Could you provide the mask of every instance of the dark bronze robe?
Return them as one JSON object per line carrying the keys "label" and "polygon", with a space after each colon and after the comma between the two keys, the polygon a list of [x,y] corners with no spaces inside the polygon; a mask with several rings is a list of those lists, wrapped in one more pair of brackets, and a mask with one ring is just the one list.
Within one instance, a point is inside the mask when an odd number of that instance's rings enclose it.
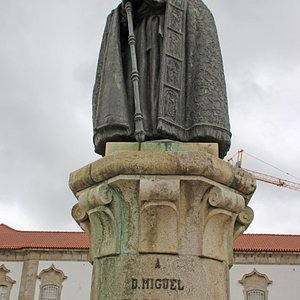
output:
{"label": "dark bronze robe", "polygon": [[[137,41],[137,56],[140,75],[140,89],[141,107],[144,117],[144,125],[146,133],[146,140],[168,139],[186,142],[218,142],[220,157],[224,157],[229,149],[231,137],[222,59],[216,29],[212,15],[205,5],[199,0],[167,0],[167,5],[154,7],[144,4],[136,8],[134,24]],[[134,103],[132,83],[130,78],[131,68],[130,54],[127,42],[128,33],[124,24],[124,15],[120,5],[108,17],[101,47],[93,96],[93,118],[95,151],[104,156],[105,143],[109,141],[134,141]]]}

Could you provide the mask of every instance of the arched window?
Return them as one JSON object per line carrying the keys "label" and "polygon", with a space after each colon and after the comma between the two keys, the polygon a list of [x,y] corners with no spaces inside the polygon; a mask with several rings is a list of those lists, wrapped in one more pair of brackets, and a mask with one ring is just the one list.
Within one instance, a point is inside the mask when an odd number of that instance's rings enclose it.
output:
{"label": "arched window", "polygon": [[249,273],[244,275],[242,279],[239,281],[244,287],[244,300],[268,300],[268,287],[272,282],[267,276],[267,275],[260,273],[255,269],[253,269],[253,271]]}
{"label": "arched window", "polygon": [[55,268],[53,264],[47,269],[45,269],[41,271],[38,277],[41,281],[40,289],[40,293],[39,300],[60,300],[61,298],[62,289],[63,285],[62,286],[63,281],[67,278],[61,270]]}
{"label": "arched window", "polygon": [[247,300],[265,300],[265,292],[260,290],[251,290],[247,292]]}
{"label": "arched window", "polygon": [[10,296],[10,293],[13,286],[14,283],[15,285],[15,281],[13,280],[6,274],[10,272],[9,268],[8,270],[3,264],[0,267],[0,300],[9,300]]}
{"label": "arched window", "polygon": [[4,285],[0,285],[0,300],[8,300],[8,287]]}
{"label": "arched window", "polygon": [[42,295],[41,300],[58,300],[58,287],[54,285],[44,285],[42,289]]}

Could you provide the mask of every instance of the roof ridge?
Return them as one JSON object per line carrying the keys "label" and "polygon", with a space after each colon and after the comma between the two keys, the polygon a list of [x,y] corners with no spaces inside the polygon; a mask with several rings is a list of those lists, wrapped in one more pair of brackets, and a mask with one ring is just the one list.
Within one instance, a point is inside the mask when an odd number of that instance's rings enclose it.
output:
{"label": "roof ridge", "polygon": [[[11,227],[3,223],[0,224],[0,228],[2,227],[8,230],[16,232],[27,233],[51,233],[57,233],[78,234],[87,234],[83,231],[72,231],[48,230],[18,230]],[[300,237],[300,234],[287,234],[289,233],[284,234],[280,233],[281,234],[265,233],[245,233],[240,236],[283,236],[285,236],[292,237],[290,236],[296,237]]]}
{"label": "roof ridge", "polygon": [[251,236],[249,235],[256,236],[289,236],[300,237],[300,234],[281,234],[265,233],[245,233],[240,236]]}
{"label": "roof ridge", "polygon": [[1,223],[0,226],[1,228],[1,226],[7,229],[15,232],[28,233],[64,233],[71,234],[69,233],[78,234],[87,234],[83,231],[66,231],[52,230],[54,231],[48,230],[18,230],[11,227],[3,223]]}
{"label": "roof ridge", "polygon": [[45,231],[41,230],[31,231],[24,231],[18,230],[17,232],[21,233],[34,234],[34,235],[37,234],[68,234],[72,235],[74,234],[78,235],[79,234],[86,235],[87,233],[83,231]]}
{"label": "roof ridge", "polygon": [[18,231],[13,228],[3,223],[2,224],[1,222],[0,227],[10,230],[14,231]]}

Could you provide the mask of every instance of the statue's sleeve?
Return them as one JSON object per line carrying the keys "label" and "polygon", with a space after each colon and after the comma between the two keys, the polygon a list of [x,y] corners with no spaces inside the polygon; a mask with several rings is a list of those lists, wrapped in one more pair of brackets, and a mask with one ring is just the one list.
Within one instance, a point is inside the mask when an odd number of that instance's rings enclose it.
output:
{"label": "statue's sleeve", "polygon": [[100,50],[98,61],[96,76],[93,92],[92,101],[92,109],[93,125],[95,125],[96,114],[98,101],[97,102],[100,87],[101,75],[101,71],[103,66],[105,49],[107,45],[107,40],[109,32],[110,25],[113,12],[109,15],[108,15],[103,35]]}

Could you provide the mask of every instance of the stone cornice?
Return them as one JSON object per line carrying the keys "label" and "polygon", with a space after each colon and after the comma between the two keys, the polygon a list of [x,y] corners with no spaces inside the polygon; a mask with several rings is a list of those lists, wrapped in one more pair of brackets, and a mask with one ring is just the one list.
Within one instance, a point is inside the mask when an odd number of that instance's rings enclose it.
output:
{"label": "stone cornice", "polygon": [[244,264],[258,264],[279,265],[300,265],[300,252],[234,252],[234,263],[235,265]]}
{"label": "stone cornice", "polygon": [[245,195],[252,195],[256,187],[254,176],[240,168],[236,168],[212,155],[204,152],[167,152],[145,151],[141,152],[137,151],[130,151],[113,154],[102,158],[70,174],[69,186],[75,195],[79,192],[91,186],[104,181],[108,179],[121,174],[126,175],[178,175],[201,176],[215,181],[228,187],[232,188]]}
{"label": "stone cornice", "polygon": [[21,262],[29,259],[38,260],[56,260],[61,261],[59,260],[66,261],[87,261],[88,249],[79,250],[77,249],[26,249],[22,250],[16,249],[18,250],[12,249],[0,249],[0,261],[19,261]]}

